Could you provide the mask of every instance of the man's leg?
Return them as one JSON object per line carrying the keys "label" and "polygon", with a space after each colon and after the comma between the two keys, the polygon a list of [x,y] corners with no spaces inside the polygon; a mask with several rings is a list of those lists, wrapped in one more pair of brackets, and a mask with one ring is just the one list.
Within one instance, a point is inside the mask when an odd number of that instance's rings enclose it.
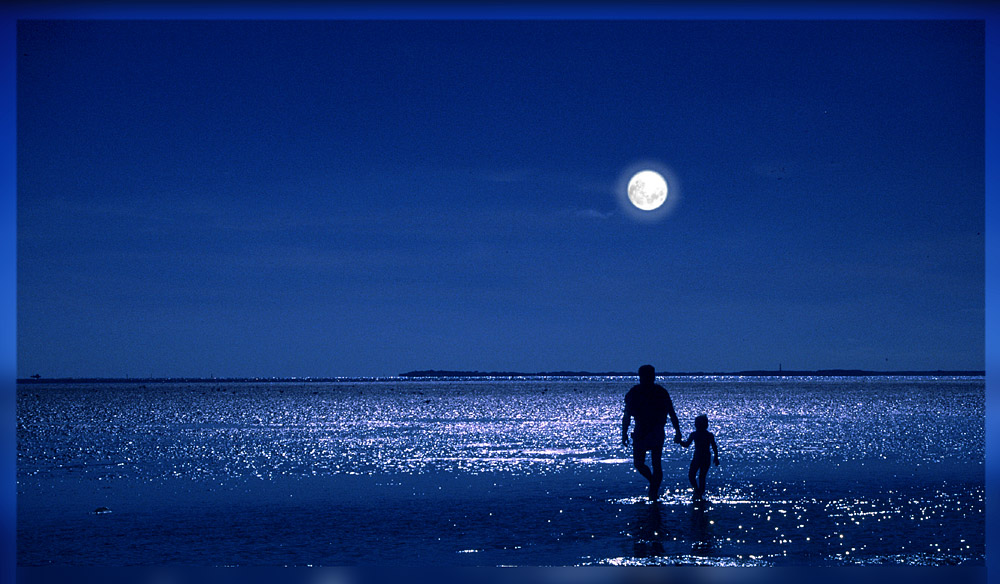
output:
{"label": "man's leg", "polygon": [[663,475],[662,466],[662,457],[663,445],[661,444],[650,449],[650,453],[652,469],[652,477],[651,482],[656,489],[659,489],[662,482]]}
{"label": "man's leg", "polygon": [[662,454],[662,444],[650,448],[651,462],[653,468],[650,480],[650,485],[648,493],[648,497],[650,501],[656,501],[659,497],[659,488],[662,481],[662,466],[661,462]]}
{"label": "man's leg", "polygon": [[649,468],[645,463],[645,456],[646,452],[641,445],[637,444],[633,436],[633,462],[636,469],[646,480],[652,482],[653,476]]}

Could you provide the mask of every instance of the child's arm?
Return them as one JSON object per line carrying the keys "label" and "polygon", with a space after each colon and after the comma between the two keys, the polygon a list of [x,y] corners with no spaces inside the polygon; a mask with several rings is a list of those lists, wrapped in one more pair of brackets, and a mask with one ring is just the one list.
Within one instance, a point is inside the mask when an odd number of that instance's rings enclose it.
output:
{"label": "child's arm", "polygon": [[717,467],[720,463],[718,455],[718,449],[714,434],[712,434],[711,437],[710,444],[714,453],[714,463]]}
{"label": "child's arm", "polygon": [[693,433],[689,435],[689,436],[686,440],[682,440],[678,443],[687,449],[693,441]]}

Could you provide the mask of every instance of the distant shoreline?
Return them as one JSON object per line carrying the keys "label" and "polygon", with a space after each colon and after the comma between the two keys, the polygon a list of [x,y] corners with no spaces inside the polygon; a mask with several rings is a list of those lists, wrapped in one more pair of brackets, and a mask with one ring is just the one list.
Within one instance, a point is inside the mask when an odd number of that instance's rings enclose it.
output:
{"label": "distant shoreline", "polygon": [[[656,377],[732,376],[784,376],[791,377],[814,376],[837,377],[900,376],[985,376],[985,371],[942,370],[928,371],[876,371],[837,369],[825,369],[823,370],[781,370],[777,371],[759,370],[728,372],[656,372]],[[637,372],[607,372],[561,371],[534,373],[508,372],[450,371],[427,370],[402,373],[399,377],[410,378],[435,377],[630,377],[637,377]]]}
{"label": "distant shoreline", "polygon": [[[131,378],[18,378],[15,383],[22,384],[45,383],[129,383],[205,382],[224,383],[243,382],[334,382],[423,379],[434,378],[537,378],[560,377],[637,377],[637,372],[604,372],[570,371],[537,372],[531,373],[503,371],[475,371],[419,370],[392,376],[358,377],[270,377],[198,378],[192,377],[170,378]],[[949,370],[917,371],[877,371],[834,369],[818,370],[782,370],[778,371],[756,370],[729,372],[657,372],[657,377],[985,377],[985,371]]]}

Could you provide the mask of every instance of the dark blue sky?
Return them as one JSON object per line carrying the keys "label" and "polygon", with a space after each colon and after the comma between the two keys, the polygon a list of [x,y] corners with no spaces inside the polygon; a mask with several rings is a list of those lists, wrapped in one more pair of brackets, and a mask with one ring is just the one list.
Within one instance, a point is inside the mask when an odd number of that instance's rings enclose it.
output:
{"label": "dark blue sky", "polygon": [[[413,369],[546,370],[632,370],[647,361],[664,370],[733,370],[763,368],[984,369],[984,26],[968,21],[351,21],[34,21],[19,22],[17,64],[18,376],[288,376],[389,375]],[[671,182],[670,212],[652,222],[637,221],[619,202],[622,179],[645,165],[664,170]]]}

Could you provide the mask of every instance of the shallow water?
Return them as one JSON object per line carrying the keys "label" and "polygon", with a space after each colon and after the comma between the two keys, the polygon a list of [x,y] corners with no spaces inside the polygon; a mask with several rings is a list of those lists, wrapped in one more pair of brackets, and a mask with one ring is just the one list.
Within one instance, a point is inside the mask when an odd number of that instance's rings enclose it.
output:
{"label": "shallow water", "polygon": [[685,434],[693,429],[693,416],[706,413],[720,445],[722,465],[710,470],[706,505],[693,506],[686,481],[690,452],[668,443],[664,457],[664,498],[653,505],[644,500],[642,478],[632,470],[619,438],[622,397],[634,378],[387,380],[337,382],[28,384],[18,386],[18,561],[20,565],[258,565],[277,566],[403,564],[498,566],[677,564],[822,566],[851,564],[984,565],[984,484],[985,415],[983,378],[725,378],[661,379],[673,397]]}

